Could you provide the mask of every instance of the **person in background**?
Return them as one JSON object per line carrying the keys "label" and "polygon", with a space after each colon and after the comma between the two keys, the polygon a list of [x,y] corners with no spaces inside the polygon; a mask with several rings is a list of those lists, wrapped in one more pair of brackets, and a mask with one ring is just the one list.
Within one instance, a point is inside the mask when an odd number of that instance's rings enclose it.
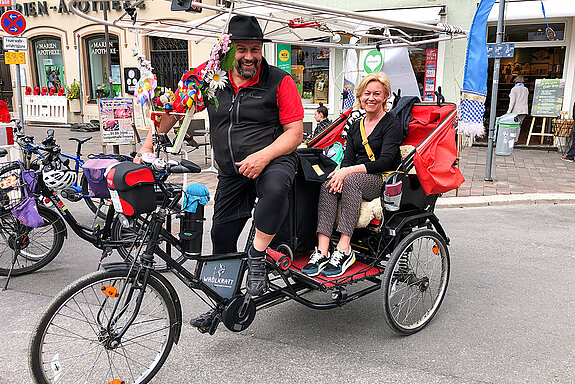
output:
{"label": "person in background", "polygon": [[319,107],[315,111],[314,117],[317,123],[315,130],[313,132],[312,137],[316,136],[333,123],[328,117],[328,109],[322,104],[324,103],[319,103]]}
{"label": "person in background", "polygon": [[529,92],[528,88],[524,84],[524,80],[523,76],[519,75],[514,78],[515,85],[512,89],[509,96],[510,101],[507,113],[513,113],[517,114],[519,126],[515,140],[516,143],[520,135],[521,125],[528,113],[528,100]]}
{"label": "person in background", "polygon": [[[341,276],[355,261],[355,256],[350,244],[352,235],[359,217],[362,199],[371,200],[380,196],[383,183],[382,173],[395,169],[402,162],[399,148],[403,140],[403,130],[397,118],[387,112],[386,106],[391,90],[389,79],[384,73],[366,75],[356,89],[356,106],[365,111],[365,117],[355,121],[347,135],[347,143],[341,167],[330,174],[321,187],[318,205],[318,222],[317,226],[318,246],[312,254],[308,263],[302,268],[302,272],[310,276],[323,275],[327,277]],[[341,201],[341,216],[336,230],[341,234],[335,251],[329,256],[328,251],[333,227],[337,217],[338,201]],[[367,139],[364,145],[363,139],[364,134]]]}

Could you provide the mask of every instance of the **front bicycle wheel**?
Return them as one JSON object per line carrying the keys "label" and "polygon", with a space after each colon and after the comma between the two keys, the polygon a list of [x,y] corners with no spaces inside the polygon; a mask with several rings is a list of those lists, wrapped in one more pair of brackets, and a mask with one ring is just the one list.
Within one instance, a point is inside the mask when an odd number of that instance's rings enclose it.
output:
{"label": "front bicycle wheel", "polygon": [[[38,205],[38,212],[44,221],[43,225],[37,228],[27,227],[17,220],[11,212],[7,211],[0,213],[0,254],[0,276],[7,276],[13,262],[12,276],[23,275],[40,269],[54,259],[61,249],[64,241],[66,228],[64,222],[58,214],[44,206]],[[19,252],[15,254],[17,247]]]}
{"label": "front bicycle wheel", "polygon": [[445,241],[437,232],[426,229],[422,229],[411,233],[404,238],[395,249],[386,265],[382,288],[383,300],[386,322],[397,333],[403,335],[409,335],[417,332],[427,325],[437,312],[445,295],[448,283],[450,264],[448,250]]}
{"label": "front bicycle wheel", "polygon": [[[149,276],[139,310],[135,313],[136,300],[141,291],[141,282],[127,275],[128,271],[98,271],[82,278],[65,288],[44,313],[33,334],[29,352],[29,368],[35,383],[129,383],[148,383],[165,362],[174,342],[176,320],[176,311],[167,288],[153,275]],[[115,339],[134,313],[136,317],[120,340]]]}
{"label": "front bicycle wheel", "polygon": [[105,198],[89,197],[89,185],[86,176],[82,174],[80,182],[81,192],[84,197],[84,200],[89,209],[101,219],[106,219],[107,212],[111,202],[111,198]]}
{"label": "front bicycle wheel", "polygon": [[[142,240],[142,232],[149,223],[143,216],[137,216],[129,219],[131,224],[127,227],[124,227],[118,217],[115,218],[111,228],[111,239],[115,241],[121,241],[127,245],[118,247],[117,250],[121,257],[127,262],[131,263],[134,260],[130,251],[133,252],[139,248],[139,244],[132,246],[135,240]],[[179,238],[180,226],[180,220],[175,213],[167,216],[171,219],[167,220],[159,235],[160,242],[158,251],[163,251],[179,264],[185,263],[185,259]],[[164,272],[168,269],[167,264],[161,259],[156,256],[154,266],[156,271]],[[142,249],[146,249],[146,240],[145,243]]]}

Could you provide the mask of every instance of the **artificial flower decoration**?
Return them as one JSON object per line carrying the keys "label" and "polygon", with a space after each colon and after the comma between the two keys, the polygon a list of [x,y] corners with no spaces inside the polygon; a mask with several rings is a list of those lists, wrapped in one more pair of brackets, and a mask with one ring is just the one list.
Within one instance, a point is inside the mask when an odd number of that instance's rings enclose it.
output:
{"label": "artificial flower decoration", "polygon": [[154,92],[157,85],[157,81],[156,77],[152,72],[153,69],[149,60],[146,60],[144,56],[139,52],[133,50],[133,56],[135,56],[137,61],[137,66],[140,71],[141,75],[139,80],[136,86],[136,90],[134,96],[136,96],[142,106],[146,104],[150,104],[153,100],[154,96]]}
{"label": "artificial flower decoration", "polygon": [[210,58],[205,65],[200,66],[194,71],[187,71],[183,76],[179,83],[179,87],[174,104],[175,111],[184,111],[195,106],[195,110],[198,111],[204,108],[206,103],[214,105],[217,111],[219,103],[216,97],[216,90],[224,88],[228,80],[227,72],[233,69],[235,58],[235,48],[230,39],[230,35],[225,34],[219,37],[218,41],[211,51]]}

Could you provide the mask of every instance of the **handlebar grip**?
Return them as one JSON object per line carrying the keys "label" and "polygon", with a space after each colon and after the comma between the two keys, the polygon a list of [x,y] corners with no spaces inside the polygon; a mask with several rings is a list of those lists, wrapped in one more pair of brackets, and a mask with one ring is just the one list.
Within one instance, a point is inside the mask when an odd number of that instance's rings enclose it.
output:
{"label": "handlebar grip", "polygon": [[198,172],[194,172],[190,169],[181,165],[176,165],[178,166],[173,166],[169,168],[169,172],[172,173],[196,173]]}
{"label": "handlebar grip", "polygon": [[193,162],[185,159],[183,159],[180,161],[180,165],[188,169],[189,171],[184,172],[186,173],[200,173],[202,168]]}

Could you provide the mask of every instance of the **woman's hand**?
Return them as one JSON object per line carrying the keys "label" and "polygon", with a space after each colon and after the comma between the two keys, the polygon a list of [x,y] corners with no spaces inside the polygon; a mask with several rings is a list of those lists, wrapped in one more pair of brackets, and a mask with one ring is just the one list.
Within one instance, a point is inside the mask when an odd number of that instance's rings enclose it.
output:
{"label": "woman's hand", "polygon": [[329,190],[329,192],[334,193],[341,193],[343,185],[343,182],[346,176],[353,172],[349,167],[345,167],[339,169],[332,172],[328,175],[329,181],[326,186]]}

